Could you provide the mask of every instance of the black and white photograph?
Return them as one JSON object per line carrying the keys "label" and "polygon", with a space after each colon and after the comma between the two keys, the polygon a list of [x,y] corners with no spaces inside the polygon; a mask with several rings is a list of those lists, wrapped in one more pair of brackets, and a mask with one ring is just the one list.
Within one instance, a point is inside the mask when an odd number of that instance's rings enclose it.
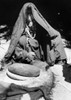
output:
{"label": "black and white photograph", "polygon": [[0,0],[0,100],[71,100],[71,0]]}

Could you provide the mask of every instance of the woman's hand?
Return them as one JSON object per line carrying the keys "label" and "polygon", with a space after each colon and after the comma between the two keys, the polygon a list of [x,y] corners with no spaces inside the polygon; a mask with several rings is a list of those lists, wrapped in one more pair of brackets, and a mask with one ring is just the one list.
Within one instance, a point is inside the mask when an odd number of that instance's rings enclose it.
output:
{"label": "woman's hand", "polygon": [[29,52],[27,55],[27,60],[32,61],[34,60],[35,54],[34,52]]}
{"label": "woman's hand", "polygon": [[30,52],[26,55],[29,57],[33,58],[35,55],[35,53],[34,52]]}

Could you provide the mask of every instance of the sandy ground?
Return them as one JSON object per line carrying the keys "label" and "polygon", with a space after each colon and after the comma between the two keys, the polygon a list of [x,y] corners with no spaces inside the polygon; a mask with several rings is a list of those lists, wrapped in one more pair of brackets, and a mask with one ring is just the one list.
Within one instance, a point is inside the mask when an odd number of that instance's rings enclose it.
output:
{"label": "sandy ground", "polygon": [[[63,76],[63,67],[60,65],[56,65],[52,67],[51,68],[51,69],[55,75],[56,80],[55,81],[55,89],[54,87],[52,96],[53,100],[71,100],[71,83],[69,83],[64,80],[65,78]],[[9,40],[6,44],[0,45],[1,46],[0,49],[0,60],[4,57],[5,53],[6,53],[9,46],[10,41]],[[70,57],[71,53],[71,50],[66,48],[65,47],[65,51],[68,59],[68,63],[71,63],[71,55]],[[0,80],[3,80],[4,77],[6,75],[1,72],[0,73]],[[28,94],[26,94],[25,96],[24,94],[24,99],[26,100],[30,100],[30,98]],[[42,97],[40,100],[44,100]]]}

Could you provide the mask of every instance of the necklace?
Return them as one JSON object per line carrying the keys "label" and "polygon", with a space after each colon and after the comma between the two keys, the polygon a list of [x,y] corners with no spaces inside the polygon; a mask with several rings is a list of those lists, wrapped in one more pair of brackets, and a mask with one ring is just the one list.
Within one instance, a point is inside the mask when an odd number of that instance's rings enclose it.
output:
{"label": "necklace", "polygon": [[37,36],[36,35],[35,33],[32,37],[32,34],[29,34],[33,32],[30,32],[28,25],[25,29],[25,31],[28,35],[29,38],[33,39]]}

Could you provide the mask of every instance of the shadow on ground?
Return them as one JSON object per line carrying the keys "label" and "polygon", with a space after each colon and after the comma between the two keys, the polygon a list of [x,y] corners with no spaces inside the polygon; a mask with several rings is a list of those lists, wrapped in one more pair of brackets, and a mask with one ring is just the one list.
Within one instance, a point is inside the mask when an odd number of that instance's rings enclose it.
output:
{"label": "shadow on ground", "polygon": [[71,82],[71,65],[66,65],[68,64],[64,65],[63,66],[63,76],[65,77],[65,81],[69,82],[70,84]]}

